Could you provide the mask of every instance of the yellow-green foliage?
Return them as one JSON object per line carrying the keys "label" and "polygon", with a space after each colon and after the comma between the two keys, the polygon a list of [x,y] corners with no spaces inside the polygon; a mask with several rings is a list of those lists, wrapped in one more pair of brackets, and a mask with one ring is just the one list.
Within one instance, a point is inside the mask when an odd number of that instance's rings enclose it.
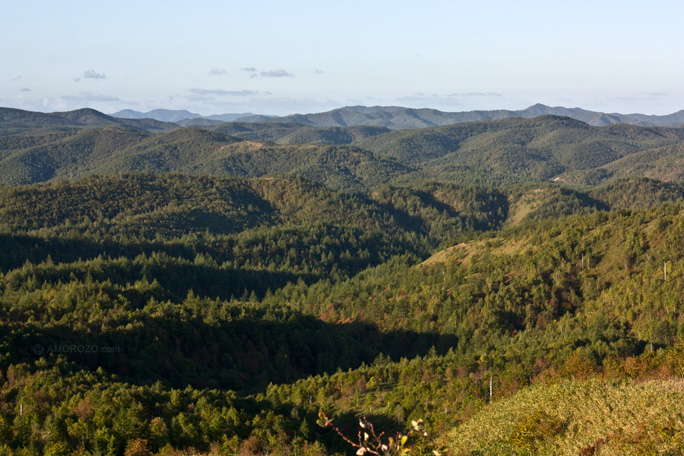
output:
{"label": "yellow-green foliage", "polygon": [[527,388],[510,398],[495,402],[452,431],[448,440],[453,455],[675,455],[684,452],[684,409],[681,405],[684,400],[684,379],[674,379],[644,382],[626,381],[609,381],[593,379],[585,381],[566,380],[551,384],[540,384]]}
{"label": "yellow-green foliage", "polygon": [[466,267],[470,265],[474,255],[486,253],[493,256],[511,256],[524,253],[531,247],[528,242],[514,239],[508,240],[501,238],[494,238],[481,241],[473,241],[466,243],[461,243],[436,253],[423,262],[422,265],[426,266],[438,263],[445,263],[454,261]]}

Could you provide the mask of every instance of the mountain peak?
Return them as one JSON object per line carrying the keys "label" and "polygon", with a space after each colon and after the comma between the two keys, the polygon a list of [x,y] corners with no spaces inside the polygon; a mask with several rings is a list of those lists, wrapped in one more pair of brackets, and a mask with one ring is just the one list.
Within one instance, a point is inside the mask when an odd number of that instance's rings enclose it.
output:
{"label": "mountain peak", "polygon": [[548,114],[552,113],[558,109],[566,109],[564,108],[553,108],[549,106],[539,103],[537,103],[521,111],[527,113],[537,115],[544,114]]}

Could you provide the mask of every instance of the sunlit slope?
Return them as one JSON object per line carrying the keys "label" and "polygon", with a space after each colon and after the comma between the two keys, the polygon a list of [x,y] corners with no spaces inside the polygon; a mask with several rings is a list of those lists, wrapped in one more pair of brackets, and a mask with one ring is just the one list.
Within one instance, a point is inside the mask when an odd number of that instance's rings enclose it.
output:
{"label": "sunlit slope", "polygon": [[0,156],[0,182],[11,184],[27,184],[55,179],[75,177],[100,169],[103,163],[109,163],[119,153],[127,148],[145,141],[150,135],[147,131],[124,129],[117,127],[106,128],[80,129],[53,129],[2,137],[1,140],[7,148]]}
{"label": "sunlit slope", "polygon": [[616,456],[656,454],[663,455],[683,454],[684,448],[684,410],[681,405],[684,400],[684,382],[679,378],[641,382],[589,380],[565,380],[550,384],[541,384],[528,387],[510,398],[495,401],[449,434],[448,440],[453,455],[577,455]]}

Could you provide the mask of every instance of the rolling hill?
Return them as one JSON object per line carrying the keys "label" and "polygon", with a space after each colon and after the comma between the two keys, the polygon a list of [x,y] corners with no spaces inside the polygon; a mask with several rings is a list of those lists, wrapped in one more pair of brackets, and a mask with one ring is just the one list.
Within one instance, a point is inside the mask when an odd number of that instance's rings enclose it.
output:
{"label": "rolling hill", "polygon": [[528,119],[512,118],[413,129],[393,130],[378,126],[313,127],[294,123],[255,123],[235,122],[184,128],[147,119],[139,120],[116,119],[92,110],[50,114],[5,110],[0,128],[4,133],[0,138],[0,183],[30,183],[94,173],[111,173],[135,171],[201,173],[216,175],[261,177],[295,173],[329,185],[354,191],[367,190],[376,185],[391,182],[403,184],[429,180],[495,185],[554,180],[565,183],[596,186],[619,177],[649,177],[675,181],[681,174],[681,145],[684,141],[684,129],[616,124],[598,128],[568,117],[545,115]]}
{"label": "rolling hill", "polygon": [[161,132],[169,131],[178,128],[177,125],[152,119],[121,119],[106,115],[96,110],[87,108],[67,112],[41,113],[9,108],[0,108],[0,135],[15,134],[40,129],[60,127],[91,128],[101,128],[115,126],[146,131]]}
{"label": "rolling hill", "polygon": [[297,174],[317,182],[325,183],[333,188],[362,191],[412,171],[409,167],[388,158],[376,157],[373,153],[349,146],[306,145],[284,146],[252,142],[210,131],[195,129],[178,129],[167,133],[151,135],[143,131],[107,128],[70,131],[57,136],[28,141],[23,138],[7,137],[6,143],[19,146],[40,143],[35,146],[0,152],[0,181],[15,184],[25,184],[69,177],[77,177],[89,174],[115,174],[123,172],[181,172],[195,174],[260,177],[287,174]]}
{"label": "rolling hill", "polygon": [[390,132],[391,130],[384,127],[361,126],[343,127],[309,127],[294,123],[267,123],[231,122],[218,125],[204,125],[199,127],[249,140],[262,141],[271,141],[284,145],[307,144],[320,144],[339,145],[354,144],[366,138]]}
{"label": "rolling hill", "polygon": [[469,172],[476,177],[485,175],[492,179],[492,183],[531,180],[563,179],[564,173],[595,169],[629,155],[650,149],[678,143],[684,140],[684,129],[625,126],[592,127],[582,122],[565,117],[541,116],[533,119],[507,119],[496,121],[468,123],[440,127],[398,131],[367,138],[357,143],[359,147],[367,149],[381,156],[389,156],[409,165],[418,167],[424,176],[449,179],[449,170],[460,170],[462,180]]}
{"label": "rolling hill", "polygon": [[[48,130],[47,134],[38,134],[39,138],[49,136],[38,144],[5,152],[0,155],[0,181],[15,184],[23,184],[46,181],[51,179],[77,176],[97,170],[104,163],[109,163],[120,151],[149,138],[150,134],[143,130],[123,129],[116,127],[60,130],[54,135],[50,134],[53,130]],[[3,138],[15,147],[27,146],[31,142],[21,142],[13,136],[7,136]],[[35,138],[34,134],[28,138]]]}

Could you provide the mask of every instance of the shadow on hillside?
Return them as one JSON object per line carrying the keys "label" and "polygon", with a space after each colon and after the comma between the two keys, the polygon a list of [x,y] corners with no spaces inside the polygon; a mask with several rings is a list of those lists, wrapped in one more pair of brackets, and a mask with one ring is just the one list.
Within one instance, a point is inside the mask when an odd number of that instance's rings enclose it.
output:
{"label": "shadow on hillside", "polygon": [[[150,282],[157,280],[165,291],[161,299],[174,299],[183,298],[192,290],[196,295],[224,299],[238,298],[253,291],[261,299],[269,289],[273,291],[301,279],[308,285],[321,279],[321,274],[245,268],[225,268],[215,265],[194,263],[194,259],[198,253],[207,253],[182,244],[137,244],[97,243],[85,240],[55,239],[45,239],[26,236],[12,236],[0,235],[0,270],[9,271],[20,268],[27,262],[38,264],[50,257],[55,264],[68,263],[59,267],[43,269],[37,277],[39,283],[46,282],[50,283],[67,282],[74,279],[85,280],[88,275],[95,281],[110,281],[123,286],[144,279]],[[169,256],[152,261],[127,262],[107,261],[85,267],[77,263],[67,264],[81,260],[95,260],[100,254],[104,258],[125,258],[131,261],[143,253],[149,257],[156,253]],[[354,264],[346,265],[352,273]],[[214,259],[218,264],[222,258]],[[136,298],[132,292],[130,298]]]}
{"label": "shadow on hillside", "polygon": [[424,211],[424,215],[411,215],[407,210],[388,202],[377,202],[383,212],[391,215],[399,225],[410,231],[427,233],[431,230],[427,220],[429,214],[438,213],[440,217],[446,216],[459,222],[462,230],[470,230],[483,231],[500,228],[507,219],[510,207],[507,198],[504,194],[494,191],[477,196],[463,196],[459,198],[459,204],[465,204],[466,207],[460,210],[440,200],[428,191],[416,190],[410,195],[419,199],[420,203],[417,207]]}
{"label": "shadow on hillside", "polygon": [[179,389],[186,386],[248,390],[263,389],[270,383],[290,382],[309,376],[356,368],[363,363],[372,363],[381,353],[394,360],[428,354],[434,345],[437,353],[445,353],[457,343],[456,336],[406,331],[380,332],[375,326],[365,323],[329,324],[312,317],[295,314],[277,317],[267,312],[261,315],[254,314],[231,319],[229,314],[220,319],[205,317],[205,321],[191,317],[183,321],[174,316],[122,316],[119,322],[109,322],[110,329],[100,332],[101,322],[87,324],[96,330],[75,330],[65,324],[48,327],[20,324],[7,324],[0,329],[2,336],[14,349],[8,362],[34,362],[44,356],[49,362],[61,355],[77,367],[95,370],[99,367],[128,381],[141,384],[150,384],[159,380]]}
{"label": "shadow on hillside", "polygon": [[35,264],[46,260],[49,256],[56,263],[67,263],[82,260],[94,259],[101,255],[114,258],[119,257],[133,258],[141,254],[151,254],[155,252],[160,252],[189,259],[193,259],[197,252],[191,246],[178,243],[129,242],[125,244],[111,241],[94,242],[90,240],[81,238],[74,239],[68,238],[46,238],[38,236],[0,234],[0,268],[6,271],[21,267],[27,261]]}

